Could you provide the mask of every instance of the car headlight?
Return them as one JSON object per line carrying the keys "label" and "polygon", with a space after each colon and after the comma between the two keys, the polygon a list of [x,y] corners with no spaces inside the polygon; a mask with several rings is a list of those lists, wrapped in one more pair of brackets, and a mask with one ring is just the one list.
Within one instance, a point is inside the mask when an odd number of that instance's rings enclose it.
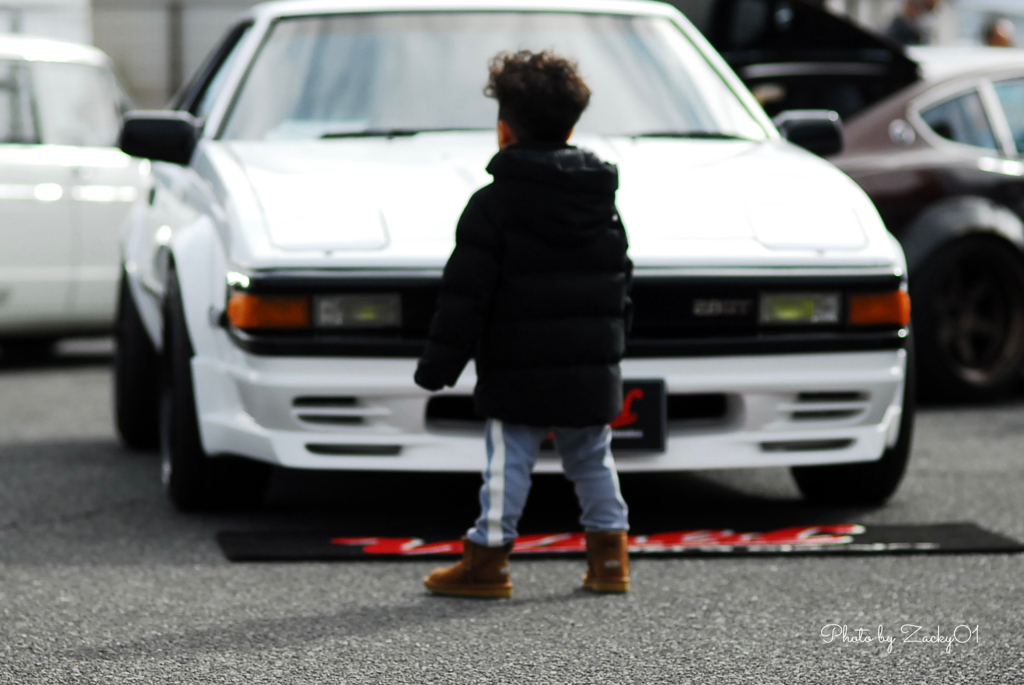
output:
{"label": "car headlight", "polygon": [[760,322],[764,325],[790,325],[839,324],[840,318],[842,297],[840,293],[765,293],[760,296]]}
{"label": "car headlight", "polygon": [[401,326],[401,297],[397,294],[348,294],[340,295],[318,296],[314,298],[314,310],[313,323],[318,328],[396,328]]}
{"label": "car headlight", "polygon": [[372,329],[399,328],[401,324],[401,297],[397,294],[359,294],[303,296],[257,294],[236,291],[230,294],[227,310],[227,318],[233,327],[243,330],[348,329]]}

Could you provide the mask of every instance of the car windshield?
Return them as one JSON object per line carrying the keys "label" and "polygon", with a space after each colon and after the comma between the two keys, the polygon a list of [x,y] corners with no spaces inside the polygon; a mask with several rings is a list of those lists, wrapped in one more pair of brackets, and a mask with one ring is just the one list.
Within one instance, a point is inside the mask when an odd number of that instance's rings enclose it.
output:
{"label": "car windshield", "polygon": [[247,140],[302,139],[356,135],[407,135],[430,130],[493,129],[497,115],[496,102],[482,95],[489,59],[501,51],[550,49],[576,60],[594,95],[576,130],[601,135],[680,135],[764,139],[767,133],[678,27],[666,18],[538,12],[440,12],[318,16],[277,20],[256,57],[223,130],[223,138]]}

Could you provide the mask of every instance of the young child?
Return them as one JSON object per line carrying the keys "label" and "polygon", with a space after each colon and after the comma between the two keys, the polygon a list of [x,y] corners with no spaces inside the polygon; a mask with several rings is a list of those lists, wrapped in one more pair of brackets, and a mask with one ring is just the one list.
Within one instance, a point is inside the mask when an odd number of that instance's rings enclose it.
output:
{"label": "young child", "polygon": [[623,403],[619,363],[624,352],[632,264],[626,255],[628,242],[614,203],[618,180],[616,167],[566,143],[591,96],[574,63],[548,52],[501,53],[492,60],[486,95],[498,99],[498,152],[486,168],[495,180],[471,197],[456,228],[456,246],[444,270],[442,286],[427,345],[414,377],[417,384],[430,391],[454,385],[471,356],[475,358],[478,379],[475,391],[476,408],[486,418],[486,467],[480,492],[481,514],[464,539],[464,558],[454,566],[436,570],[424,580],[429,591],[449,595],[508,598],[513,590],[507,563],[530,486],[531,472],[542,444],[551,432],[567,477],[574,483],[587,543],[588,566],[583,585],[600,593],[628,591],[627,507],[622,498],[610,446],[610,423]]}

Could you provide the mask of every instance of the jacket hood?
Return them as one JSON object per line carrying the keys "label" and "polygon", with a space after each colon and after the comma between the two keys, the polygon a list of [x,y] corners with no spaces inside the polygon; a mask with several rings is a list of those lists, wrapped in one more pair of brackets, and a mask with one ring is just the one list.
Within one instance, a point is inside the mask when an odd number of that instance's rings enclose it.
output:
{"label": "jacket hood", "polygon": [[566,145],[516,144],[501,150],[489,163],[487,170],[494,178],[494,189],[504,201],[511,229],[528,231],[546,242],[562,245],[587,243],[606,229],[615,216],[615,193],[618,186],[617,166],[603,161],[590,151]]}
{"label": "jacket hood", "polygon": [[498,152],[487,165],[487,171],[498,181],[531,182],[572,192],[591,193],[606,195],[615,193],[618,187],[618,171],[615,165],[603,161],[590,151],[563,144],[550,144],[532,143],[512,145]]}

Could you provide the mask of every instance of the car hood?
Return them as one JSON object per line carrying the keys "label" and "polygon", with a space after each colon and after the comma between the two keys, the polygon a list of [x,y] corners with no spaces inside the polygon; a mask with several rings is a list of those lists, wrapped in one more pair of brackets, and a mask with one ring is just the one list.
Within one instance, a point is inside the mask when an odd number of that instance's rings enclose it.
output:
{"label": "car hood", "polygon": [[[492,180],[484,170],[497,148],[491,133],[421,134],[410,138],[282,142],[211,142],[203,149],[221,186],[234,183],[224,194],[235,203],[253,202],[252,211],[237,214],[263,218],[258,230],[250,221],[238,226],[248,237],[231,257],[240,265],[253,268],[334,266],[382,268],[435,268],[443,264],[453,249],[456,222],[472,193]],[[618,165],[621,185],[616,201],[630,239],[630,254],[639,267],[788,267],[889,266],[897,262],[891,242],[870,201],[850,179],[828,163],[780,140],[766,142],[578,137],[573,142]]]}

